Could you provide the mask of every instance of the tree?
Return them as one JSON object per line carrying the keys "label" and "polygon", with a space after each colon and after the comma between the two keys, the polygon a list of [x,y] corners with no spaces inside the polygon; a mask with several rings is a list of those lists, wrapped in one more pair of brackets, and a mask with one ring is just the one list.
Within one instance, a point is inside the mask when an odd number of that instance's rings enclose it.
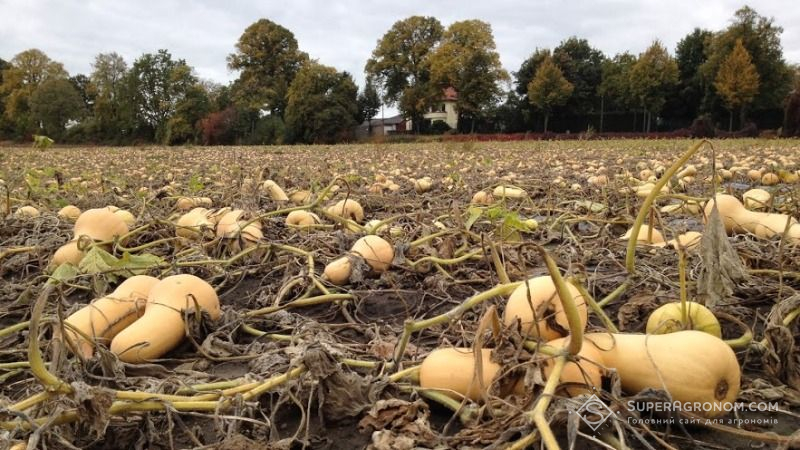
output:
{"label": "tree", "polygon": [[339,72],[335,69],[315,62],[309,62],[300,69],[289,89],[285,120],[287,140],[292,143],[300,142],[311,143],[332,143],[347,137],[357,123],[358,113],[357,94],[358,90],[351,76],[346,72]]}
{"label": "tree", "polygon": [[744,107],[751,102],[758,92],[759,84],[759,76],[749,54],[739,39],[729,56],[723,61],[714,83],[715,88],[730,112],[729,131],[732,131],[733,121],[733,110],[740,108],[741,123],[744,123]]}
{"label": "tree", "polygon": [[371,119],[379,112],[381,105],[380,97],[374,81],[371,77],[367,77],[364,88],[358,95],[357,104],[358,102],[359,118],[359,124],[367,120],[369,134],[372,135],[372,124]]}
{"label": "tree", "polygon": [[[535,108],[528,98],[528,86],[533,79],[539,67],[544,59],[550,56],[550,51],[547,49],[542,49],[536,48],[534,52],[522,63],[518,71],[513,73],[515,80],[515,89],[516,93],[519,97],[519,102],[517,103],[520,107],[520,115],[523,121],[523,129],[534,129],[534,116]],[[512,103],[506,102],[510,105],[515,104],[512,100]]]}
{"label": "tree", "polygon": [[81,99],[82,106],[81,117],[92,113],[95,100],[96,90],[92,85],[90,78],[83,74],[79,74],[68,78],[68,80],[72,86],[79,95]]}
{"label": "tree", "polygon": [[530,102],[538,108],[542,110],[544,114],[544,132],[547,133],[549,117],[554,107],[564,105],[572,93],[574,88],[572,84],[565,79],[560,69],[556,66],[551,57],[547,56],[539,66],[534,77],[529,84],[528,89],[528,97]]}
{"label": "tree", "polygon": [[553,51],[553,60],[562,72],[566,80],[573,85],[574,89],[565,106],[566,110],[571,114],[582,115],[588,114],[594,111],[599,107],[598,88],[602,80],[602,64],[605,58],[602,52],[590,46],[587,40],[573,36],[561,42]]}
{"label": "tree", "polygon": [[488,23],[477,20],[467,20],[452,23],[443,35],[441,43],[429,56],[432,84],[442,89],[452,87],[458,92],[457,107],[460,117],[470,119],[472,132],[477,119],[484,117],[486,110],[495,104],[502,92],[498,83],[509,78],[508,74],[502,67],[492,33],[491,27]]}
{"label": "tree", "polygon": [[282,26],[267,19],[261,19],[246,28],[236,44],[237,52],[228,56],[228,68],[241,72],[234,85],[235,96],[238,104],[248,109],[269,111],[273,115],[283,116],[286,106],[288,89],[299,69],[308,59],[308,54],[299,50],[297,42],[292,32]]}
{"label": "tree", "polygon": [[57,140],[62,137],[67,123],[81,117],[83,113],[83,102],[79,94],[70,81],[65,79],[53,78],[44,81],[38,86],[31,96],[30,101],[31,114],[34,121],[38,123],[45,134]]}
{"label": "tree", "polygon": [[640,55],[637,61],[631,68],[629,81],[632,95],[636,98],[639,104],[645,112],[645,121],[644,130],[649,132],[651,128],[652,116],[658,115],[666,102],[666,97],[672,88],[678,83],[678,70],[676,62],[669,54],[667,50],[657,39],[645,52]]}
{"label": "tree", "polygon": [[786,104],[784,115],[784,120],[782,130],[782,137],[800,137],[800,89],[795,88],[788,98]]}
{"label": "tree", "polygon": [[[1,89],[0,92],[0,139],[3,139],[10,134],[11,129],[11,125],[7,118],[5,114],[5,104],[6,96]],[[0,57],[0,86],[4,85],[3,84],[3,75],[4,71],[11,67],[9,63]]]}
{"label": "tree", "polygon": [[183,97],[176,103],[175,112],[168,120],[166,126],[166,130],[162,142],[170,145],[181,144],[189,142],[199,141],[201,132],[200,125],[201,119],[207,115],[211,108],[211,103],[208,92],[203,84],[199,82],[195,83],[187,87]]}
{"label": "tree", "polygon": [[528,86],[535,76],[538,69],[541,64],[546,58],[550,56],[550,51],[547,49],[536,48],[534,52],[522,63],[519,70],[514,73],[517,94],[521,96],[527,96],[528,92]]}
{"label": "tree", "polygon": [[129,125],[133,130],[144,131],[149,138],[164,142],[166,135],[166,123],[176,111],[177,107],[186,97],[188,92],[198,81],[184,60],[173,60],[171,54],[166,50],[161,49],[155,54],[145,54],[136,60],[126,76],[125,83]]}
{"label": "tree", "polygon": [[212,112],[202,119],[198,125],[201,137],[201,141],[203,145],[218,145],[231,144],[235,143],[236,133],[236,127],[238,120],[238,114],[235,106],[230,106],[220,111]]}
{"label": "tree", "polygon": [[711,31],[696,28],[688,34],[677,44],[675,57],[678,68],[679,79],[678,88],[678,94],[681,111],[678,111],[687,119],[694,119],[699,113],[705,89],[705,83],[700,69],[707,59],[707,48],[713,35]]}
{"label": "tree", "polygon": [[619,110],[626,110],[632,108],[635,101],[631,90],[630,81],[630,72],[633,66],[636,62],[636,57],[627,52],[615,55],[613,59],[605,59],[602,64],[602,81],[598,87],[597,91],[601,98],[601,109],[600,126],[599,131],[603,131],[604,110],[609,107]]}
{"label": "tree", "polygon": [[97,55],[92,66],[93,70],[90,75],[91,85],[95,95],[93,111],[94,115],[94,120],[100,134],[107,139],[118,138],[123,127],[122,120],[122,111],[124,83],[128,68],[126,63],[120,55],[113,53],[102,53]]}
{"label": "tree", "polygon": [[435,17],[412,16],[394,23],[390,30],[380,39],[365,67],[367,74],[373,76],[382,87],[384,103],[397,106],[404,115],[412,119],[412,127],[415,131],[419,130],[423,115],[432,97],[441,93],[430,82],[430,67],[428,55],[439,43],[443,34],[443,27]]}
{"label": "tree", "polygon": [[51,60],[46,54],[37,49],[30,49],[15,55],[10,62],[11,67],[3,71],[3,80],[0,86],[0,96],[5,96],[5,106],[4,114],[13,124],[18,135],[24,135],[32,132],[37,127],[30,115],[30,97],[39,85],[50,79],[67,79],[67,73],[64,69],[62,64]]}
{"label": "tree", "polygon": [[745,6],[736,11],[733,23],[726,29],[714,35],[707,48],[707,61],[700,67],[707,87],[704,103],[707,109],[711,108],[718,97],[717,91],[711,88],[723,62],[734,48],[738,39],[742,39],[742,44],[750,55],[759,77],[760,90],[753,99],[752,108],[757,110],[781,108],[783,100],[791,89],[791,72],[783,57],[780,35],[784,31],[781,27],[774,25],[774,19],[761,16],[752,8]]}

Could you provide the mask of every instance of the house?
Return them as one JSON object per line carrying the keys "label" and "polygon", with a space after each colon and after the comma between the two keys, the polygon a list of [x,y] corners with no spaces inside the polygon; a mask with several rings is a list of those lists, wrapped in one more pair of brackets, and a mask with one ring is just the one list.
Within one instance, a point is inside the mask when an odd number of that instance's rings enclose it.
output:
{"label": "house", "polygon": [[452,129],[456,129],[458,125],[458,114],[456,104],[457,106],[458,95],[455,89],[449,86],[448,88],[444,89],[441,98],[431,106],[428,112],[423,115],[423,119],[430,120],[432,124],[436,122],[444,122]]}
{"label": "house", "polygon": [[[412,124],[411,120],[400,115],[396,115],[388,118],[374,118],[359,125],[355,130],[356,138],[360,139],[371,136],[376,136],[408,133],[412,131]],[[423,119],[429,120],[432,124],[438,122],[444,122],[452,129],[456,129],[458,125],[458,114],[456,105],[458,98],[458,94],[454,88],[449,87],[442,90],[442,95],[438,101],[434,102],[427,112],[423,114]]]}
{"label": "house", "polygon": [[397,115],[386,118],[374,118],[364,122],[356,128],[356,138],[362,138],[372,136],[388,135],[405,133],[411,129],[410,120],[404,119],[402,115]]}

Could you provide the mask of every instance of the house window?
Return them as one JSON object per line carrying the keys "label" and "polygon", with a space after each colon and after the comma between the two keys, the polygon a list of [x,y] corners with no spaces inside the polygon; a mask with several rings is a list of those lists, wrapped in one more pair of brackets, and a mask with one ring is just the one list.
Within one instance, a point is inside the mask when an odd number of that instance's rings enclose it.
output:
{"label": "house window", "polygon": [[446,111],[445,105],[444,103],[440,103],[435,105],[434,105],[430,108],[430,112],[433,113],[445,113]]}

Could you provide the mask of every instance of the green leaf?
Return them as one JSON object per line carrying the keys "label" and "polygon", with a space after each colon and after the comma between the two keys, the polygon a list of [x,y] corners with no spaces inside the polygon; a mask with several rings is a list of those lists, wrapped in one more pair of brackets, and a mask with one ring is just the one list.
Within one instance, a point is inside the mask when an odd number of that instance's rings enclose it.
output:
{"label": "green leaf", "polygon": [[465,223],[465,227],[468,232],[474,224],[480,217],[483,213],[483,211],[480,207],[470,206],[467,211],[469,215]]}
{"label": "green leaf", "polygon": [[489,220],[494,220],[504,218],[508,212],[506,209],[499,205],[490,208],[486,210],[486,215]]}
{"label": "green leaf", "polygon": [[589,200],[583,200],[579,201],[575,201],[576,208],[581,209],[595,213],[599,213],[605,211],[607,208],[607,206],[601,203],[593,202]]}
{"label": "green leaf", "polygon": [[50,278],[47,282],[49,284],[57,284],[71,280],[79,274],[78,268],[71,264],[67,262],[60,265],[55,269]]}
{"label": "green leaf", "polygon": [[123,273],[124,276],[128,276],[128,272],[133,275],[145,274],[146,272],[154,267],[164,264],[164,260],[162,258],[152,254],[147,253],[139,255],[132,255],[126,251],[117,263],[118,268],[125,269],[126,273]]}
{"label": "green leaf", "polygon": [[118,264],[118,259],[98,246],[94,246],[88,251],[79,264],[79,268],[82,273],[89,274],[96,274],[101,273],[109,277],[110,281],[115,281],[116,277],[114,274],[110,273]]}

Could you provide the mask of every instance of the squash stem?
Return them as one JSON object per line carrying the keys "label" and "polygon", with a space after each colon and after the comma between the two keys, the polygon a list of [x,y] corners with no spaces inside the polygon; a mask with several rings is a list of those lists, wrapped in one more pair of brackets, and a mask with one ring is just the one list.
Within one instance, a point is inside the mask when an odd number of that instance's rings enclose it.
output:
{"label": "squash stem", "polygon": [[[723,341],[734,349],[743,349],[748,347],[751,343],[753,339],[753,333],[749,326],[734,316],[718,310],[715,314],[720,318],[727,320],[736,324],[742,329],[742,334],[740,337],[733,339]],[[765,345],[766,340],[761,342]]]}
{"label": "squash stem", "polygon": [[571,355],[575,355],[579,353],[582,346],[583,336],[583,326],[579,312],[574,299],[563,278],[558,267],[555,262],[544,248],[537,245],[537,248],[547,267],[549,273],[554,283],[564,311],[567,317],[569,327],[570,337],[568,349]]}
{"label": "squash stem", "polygon": [[[562,354],[555,359],[553,368],[548,378],[542,393],[538,397],[534,409],[526,414],[535,424],[544,446],[549,450],[559,450],[560,448],[545,416],[545,413],[554,395],[555,391],[559,384],[561,375],[566,362],[566,355]],[[533,432],[512,444],[507,450],[523,450],[535,442],[538,436]]]}
{"label": "squash stem", "polygon": [[618,333],[619,331],[617,327],[605,313],[588,291],[578,279],[574,277],[570,277],[566,280],[575,287],[595,314],[600,318],[607,330],[613,333]]}
{"label": "squash stem", "polygon": [[503,265],[496,246],[490,239],[488,243],[490,248],[491,256],[493,264],[497,273],[498,279],[501,283],[506,284],[511,282]]}
{"label": "squash stem", "polygon": [[624,282],[611,292],[605,297],[597,303],[600,308],[602,308],[622,295],[632,283],[630,275]]}
{"label": "squash stem", "polygon": [[642,206],[635,220],[627,246],[626,257],[625,263],[627,272],[631,275],[635,273],[635,254],[638,236],[640,230],[645,218],[649,213],[652,205],[661,190],[682,166],[708,141],[704,139],[694,145],[681,156],[662,176],[656,183],[650,194],[646,197]]}
{"label": "squash stem", "polygon": [[0,330],[0,339],[17,332],[28,328],[30,324],[30,321],[26,321],[1,329]]}
{"label": "squash stem", "polygon": [[354,296],[350,294],[325,294],[318,296],[295,300],[283,305],[272,306],[246,312],[244,317],[252,317],[260,315],[264,315],[288,308],[314,305],[342,300],[354,299]]}
{"label": "squash stem", "polygon": [[412,333],[434,326],[447,323],[460,317],[467,311],[481,303],[497,296],[506,296],[523,283],[521,282],[513,282],[515,283],[501,284],[489,290],[476,294],[450,310],[444,313],[434,317],[418,321],[407,320],[404,324],[404,330],[395,348],[394,359],[395,364],[399,369],[399,363],[410,339]]}
{"label": "squash stem", "polygon": [[679,271],[679,284],[681,308],[681,324],[683,330],[689,329],[689,316],[687,300],[686,266],[686,261],[685,254],[679,243],[677,250],[679,261],[678,267]]}
{"label": "squash stem", "polygon": [[429,241],[438,237],[453,233],[452,230],[444,230],[438,232],[427,235],[413,241],[408,244],[408,247],[411,248],[417,247],[424,244]]}
{"label": "squash stem", "polygon": [[39,324],[42,318],[44,308],[50,295],[57,284],[49,281],[45,285],[42,291],[38,297],[32,309],[29,327],[29,332],[28,359],[32,373],[46,389],[59,393],[70,393],[72,390],[69,384],[66,383],[48,370],[44,361],[39,345]]}
{"label": "squash stem", "polygon": [[415,261],[409,261],[409,266],[414,267],[422,263],[427,261],[438,264],[443,265],[450,265],[457,264],[469,259],[477,257],[480,258],[482,251],[480,250],[473,250],[473,251],[466,253],[463,255],[455,258],[445,259],[437,257],[429,256],[423,257]]}

